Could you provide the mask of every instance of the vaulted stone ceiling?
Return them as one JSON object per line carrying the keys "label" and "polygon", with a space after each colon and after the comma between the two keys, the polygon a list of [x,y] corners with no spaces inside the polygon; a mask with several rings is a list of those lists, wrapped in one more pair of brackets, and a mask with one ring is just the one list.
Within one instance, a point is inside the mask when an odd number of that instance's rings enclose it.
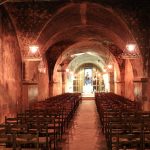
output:
{"label": "vaulted stone ceiling", "polygon": [[[122,46],[131,38],[133,34],[140,47],[141,52],[146,59],[148,59],[149,54],[147,54],[149,47],[144,45],[149,45],[150,21],[150,6],[148,0],[88,0],[86,1],[80,0],[18,0],[8,1],[6,0],[4,5],[15,27],[18,39],[22,54],[22,57],[26,55],[28,51],[28,46],[36,41],[40,45],[41,53],[43,54],[46,52],[47,57],[54,65],[57,59],[63,50],[76,43],[84,41],[97,41],[103,43],[104,48],[108,48],[114,55],[120,54],[124,47]],[[109,44],[105,44],[106,40]]]}

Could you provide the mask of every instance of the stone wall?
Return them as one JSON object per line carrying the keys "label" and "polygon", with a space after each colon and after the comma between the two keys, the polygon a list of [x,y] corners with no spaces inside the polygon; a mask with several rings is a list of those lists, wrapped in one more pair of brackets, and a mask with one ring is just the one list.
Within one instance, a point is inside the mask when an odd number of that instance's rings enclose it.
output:
{"label": "stone wall", "polygon": [[12,116],[15,114],[19,107],[20,107],[21,110],[21,58],[20,51],[16,35],[15,30],[12,24],[10,19],[2,6],[0,6],[0,122],[3,122],[5,116]]}

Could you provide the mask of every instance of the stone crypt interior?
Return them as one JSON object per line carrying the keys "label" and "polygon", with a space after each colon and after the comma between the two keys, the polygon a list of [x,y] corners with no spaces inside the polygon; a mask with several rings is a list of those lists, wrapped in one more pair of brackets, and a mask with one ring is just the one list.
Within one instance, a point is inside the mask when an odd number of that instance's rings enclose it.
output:
{"label": "stone crypt interior", "polygon": [[[18,149],[31,148],[45,150],[49,149],[76,150],[102,150],[137,149],[141,150],[146,149],[150,149],[150,139],[145,137],[150,136],[150,105],[150,0],[0,0],[0,124],[0,149]],[[17,142],[17,137],[21,132],[11,132],[11,124],[25,124],[30,131],[27,116],[22,119],[20,116],[26,116],[28,111],[30,120],[34,116],[33,112],[43,110],[48,111],[49,109],[54,111],[53,113],[49,112],[48,114],[55,114],[55,117],[51,115],[51,119],[56,123],[55,126],[59,125],[53,134],[48,133],[49,127],[47,121],[43,120],[47,126],[46,142],[24,143]],[[139,123],[138,134],[132,133],[132,137],[128,137],[129,142],[124,143],[119,139],[124,139],[130,134],[125,133],[119,134],[122,128],[116,124],[110,119],[120,116],[126,117],[131,115],[132,120],[126,120],[131,128],[136,128],[134,125]],[[1,141],[2,136],[9,138],[5,141]],[[10,132],[11,133],[7,134],[1,131],[8,131],[8,127]],[[38,141],[41,135],[38,129]],[[140,135],[136,141],[134,136]],[[62,110],[65,115],[59,115]],[[114,131],[113,124],[118,130]],[[9,119],[13,121],[9,124]],[[143,120],[137,123],[137,120]],[[135,121],[136,115],[138,119]],[[37,120],[36,124],[41,124],[37,121]],[[126,134],[126,137],[121,136]],[[58,122],[58,116],[60,117]]]}

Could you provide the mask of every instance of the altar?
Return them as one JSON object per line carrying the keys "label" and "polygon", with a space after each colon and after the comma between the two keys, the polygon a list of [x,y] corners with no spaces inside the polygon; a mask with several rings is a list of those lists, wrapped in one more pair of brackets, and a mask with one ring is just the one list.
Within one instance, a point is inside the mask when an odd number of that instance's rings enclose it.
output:
{"label": "altar", "polygon": [[83,93],[88,94],[89,93],[93,93],[93,86],[90,84],[86,84],[88,85],[84,85],[83,88]]}

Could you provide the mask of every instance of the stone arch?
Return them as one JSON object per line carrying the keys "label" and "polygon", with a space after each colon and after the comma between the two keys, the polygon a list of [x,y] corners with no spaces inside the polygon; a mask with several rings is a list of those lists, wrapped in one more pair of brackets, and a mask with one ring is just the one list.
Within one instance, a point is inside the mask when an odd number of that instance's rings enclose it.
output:
{"label": "stone arch", "polygon": [[[97,41],[101,43],[102,42],[106,40],[111,43],[115,44],[121,51],[123,51],[127,42],[131,40],[132,41],[136,41],[134,37],[123,18],[116,12],[110,8],[107,8],[99,4],[95,3],[88,3],[84,2],[86,3],[78,3],[68,4],[66,5],[57,12],[48,22],[44,27],[41,32],[38,39],[38,43],[43,46],[42,47],[42,51],[43,55],[45,53],[47,49],[49,49],[58,42],[68,40],[72,41],[72,43],[77,43],[83,41],[88,41],[93,42]],[[134,79],[143,77],[144,76],[143,71],[143,63],[142,58],[138,58],[140,59],[132,60],[128,60],[132,62],[131,63],[134,77]],[[57,58],[59,58],[60,53],[58,53]],[[62,52],[65,51],[65,47],[62,51]],[[55,71],[54,70],[53,75],[55,75]],[[55,60],[55,64],[56,62],[58,60]],[[140,52],[139,47],[138,50]]]}

